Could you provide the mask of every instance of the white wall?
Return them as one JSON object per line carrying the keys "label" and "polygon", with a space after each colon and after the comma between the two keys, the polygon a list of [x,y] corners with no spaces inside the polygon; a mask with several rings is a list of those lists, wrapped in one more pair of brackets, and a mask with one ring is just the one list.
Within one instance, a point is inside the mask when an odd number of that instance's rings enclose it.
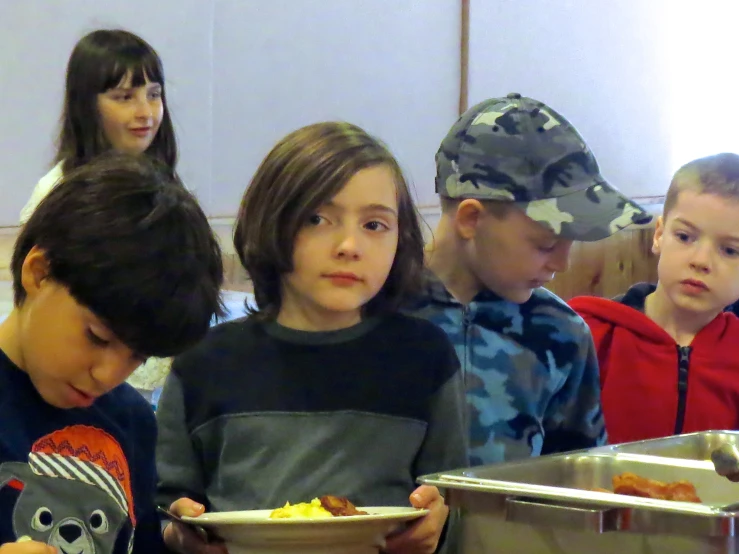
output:
{"label": "white wall", "polygon": [[3,0],[0,4],[0,115],[0,226],[17,225],[18,214],[39,177],[46,173],[53,154],[52,143],[61,106],[65,64],[75,42],[82,34],[99,27],[123,27],[141,35],[156,47],[164,62],[169,100],[181,151],[180,173],[212,216],[233,216],[252,172],[276,140],[297,127],[324,119],[344,119],[361,125],[390,144],[415,184],[420,205],[435,203],[433,190],[434,154],[443,135],[455,119],[458,96],[459,0],[125,0]]}
{"label": "white wall", "polygon": [[739,151],[739,112],[732,106],[739,79],[737,72],[736,24],[739,19],[738,0],[704,0],[698,3],[675,0],[470,0],[470,106],[483,99],[515,91],[544,101],[568,118],[578,129],[597,156],[606,178],[629,195],[640,197],[663,196],[673,171],[690,159],[720,151]]}
{"label": "white wall", "polygon": [[[63,0],[4,0],[0,2],[0,185],[0,226],[13,225],[35,182],[48,169],[60,109],[65,65],[74,43],[84,33],[98,27],[126,27],[150,40],[164,60],[170,104],[181,148],[181,173],[212,216],[232,216],[255,166],[278,138],[296,127],[322,119],[346,119],[362,125],[388,142],[414,181],[420,205],[428,207],[437,203],[433,191],[433,153],[456,116],[458,90],[459,0]],[[646,198],[662,195],[672,171],[691,158],[721,150],[739,150],[739,112],[732,107],[738,82],[734,25],[739,18],[737,0],[703,0],[698,10],[695,3],[669,0],[470,0],[470,103],[515,91],[541,99],[565,114],[578,127],[600,160],[605,175],[628,194]]]}
{"label": "white wall", "polygon": [[[456,117],[459,89],[459,0],[339,0],[247,2],[232,0],[217,3],[214,40],[214,194],[210,202],[215,215],[231,214],[234,200],[240,197],[252,171],[278,138],[298,127],[321,120],[344,119],[359,124],[386,141],[398,157],[416,186],[420,204],[436,203],[433,190],[434,156],[439,142]],[[254,32],[245,32],[244,25],[255,26]]]}
{"label": "white wall", "polygon": [[95,0],[25,0],[0,2],[0,49],[4,53],[0,60],[0,120],[3,124],[0,134],[0,225],[16,225],[20,211],[37,180],[46,172],[53,156],[53,142],[61,109],[66,61],[76,41],[85,33],[100,27],[123,27],[138,33],[154,45],[163,59],[171,98],[170,104],[180,140],[183,178],[202,197],[208,193],[210,185],[212,139],[209,131],[210,77],[213,3],[200,0],[173,0],[166,2]]}

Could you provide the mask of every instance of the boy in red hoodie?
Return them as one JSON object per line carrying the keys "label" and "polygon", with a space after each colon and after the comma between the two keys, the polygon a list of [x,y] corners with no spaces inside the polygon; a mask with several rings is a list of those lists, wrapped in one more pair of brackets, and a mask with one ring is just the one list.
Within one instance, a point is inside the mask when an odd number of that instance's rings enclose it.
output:
{"label": "boy in red hoodie", "polygon": [[739,318],[723,309],[739,299],[739,155],[725,153],[694,160],[676,171],[666,196],[663,214],[657,221],[652,250],[659,258],[657,284],[639,283],[614,300],[591,297],[577,297],[570,302],[571,307],[583,317],[592,331],[599,359],[603,409],[610,443],[618,443],[714,429],[739,429]]}

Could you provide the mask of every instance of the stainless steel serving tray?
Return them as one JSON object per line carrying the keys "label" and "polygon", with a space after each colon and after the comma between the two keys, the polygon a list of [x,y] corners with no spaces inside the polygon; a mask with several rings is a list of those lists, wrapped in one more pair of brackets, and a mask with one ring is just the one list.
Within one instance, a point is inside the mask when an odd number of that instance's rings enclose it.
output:
{"label": "stainless steel serving tray", "polygon": [[624,453],[650,455],[671,458],[694,460],[709,460],[713,450],[726,443],[739,446],[739,431],[706,431],[668,437],[594,448],[588,451],[592,453],[609,453],[613,454]]}
{"label": "stainless steel serving tray", "polygon": [[[446,489],[450,484],[455,487],[552,500],[566,500],[577,503],[595,504],[605,506],[635,507],[705,515],[716,515],[721,507],[739,500],[739,486],[716,474],[710,461],[667,458],[645,455],[619,454],[575,453],[566,455],[546,456],[520,462],[465,469],[421,477],[421,481],[430,484],[444,483]],[[663,481],[689,480],[694,484],[701,500],[701,504],[650,499],[593,491],[594,488],[612,489],[612,476],[626,472],[631,472],[647,478]]]}
{"label": "stainless steel serving tray", "polygon": [[[660,533],[710,537],[734,536],[737,513],[724,511],[722,507],[739,500],[739,486],[716,474],[710,461],[662,457],[637,454],[602,452],[580,452],[564,455],[546,456],[520,462],[471,468],[425,476],[419,481],[453,493],[451,498],[461,498],[459,493],[466,492],[467,503],[471,492],[501,497],[506,520],[535,525],[593,531],[601,533],[608,531],[627,531],[641,533]],[[594,487],[611,489],[613,475],[631,472],[643,477],[664,481],[688,480],[694,484],[702,503],[679,502],[636,497],[593,491]]]}
{"label": "stainless steel serving tray", "polygon": [[[448,503],[460,516],[455,553],[468,554],[512,553],[521,554],[621,554],[625,553],[650,554],[665,552],[672,554],[736,554],[739,550],[739,513],[721,508],[739,501],[739,486],[716,474],[710,458],[712,451],[723,443],[739,444],[739,432],[712,431],[660,439],[608,446],[566,454],[540,457],[518,462],[455,470],[422,477],[420,482],[437,486],[442,490]],[[701,504],[656,500],[592,491],[596,488],[611,489],[613,475],[629,471],[643,477],[664,481],[689,480],[695,485]]]}

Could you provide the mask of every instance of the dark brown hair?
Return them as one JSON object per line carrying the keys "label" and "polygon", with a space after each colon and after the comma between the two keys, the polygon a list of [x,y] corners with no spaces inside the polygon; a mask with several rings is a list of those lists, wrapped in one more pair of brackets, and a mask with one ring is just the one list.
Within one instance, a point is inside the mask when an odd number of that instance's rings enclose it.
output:
{"label": "dark brown hair", "polygon": [[687,163],[677,170],[671,182],[666,195],[663,211],[663,217],[667,217],[668,212],[675,206],[679,193],[685,190],[692,190],[699,193],[713,194],[731,200],[739,200],[739,155],[732,153],[722,153],[700,158]]}
{"label": "dark brown hair", "polygon": [[66,174],[41,202],[21,231],[16,241],[11,262],[15,306],[21,306],[27,297],[22,282],[22,269],[29,252],[34,246],[43,251],[49,266],[49,278],[67,289],[74,299],[99,317],[122,342],[142,356],[172,356],[193,345],[206,334],[213,318],[223,314],[220,292],[223,281],[221,249],[205,215],[194,196],[178,181],[172,178],[167,167],[148,156],[135,156],[111,151]]}
{"label": "dark brown hair", "polygon": [[143,86],[147,80],[161,85],[163,112],[162,120],[157,133],[146,153],[163,163],[174,172],[177,160],[177,146],[173,127],[166,99],[163,67],[158,54],[146,41],[134,34],[123,30],[98,30],[88,34],[79,40],[70,56],[67,67],[64,101],[55,163],[63,162],[62,173],[67,172],[86,163],[96,156],[110,149],[110,145],[103,131],[98,110],[97,95],[117,86],[126,75],[131,71],[132,87]]}
{"label": "dark brown hair", "polygon": [[274,319],[281,308],[281,288],[282,276],[292,271],[294,245],[298,231],[320,207],[332,199],[359,170],[381,165],[389,166],[395,176],[398,202],[398,247],[387,281],[379,292],[364,308],[364,314],[371,315],[397,309],[408,294],[412,293],[419,282],[423,263],[423,237],[409,188],[399,164],[384,144],[355,125],[341,122],[324,122],[305,127],[291,133],[277,143],[258,168],[242,200],[234,233],[234,245],[242,264],[253,283],[256,302],[259,310],[255,315],[261,319]]}

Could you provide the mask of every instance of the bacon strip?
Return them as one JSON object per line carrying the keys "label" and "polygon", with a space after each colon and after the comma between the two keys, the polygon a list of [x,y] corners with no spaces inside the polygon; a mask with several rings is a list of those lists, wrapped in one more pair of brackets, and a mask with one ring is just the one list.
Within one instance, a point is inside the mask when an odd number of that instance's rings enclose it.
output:
{"label": "bacon strip", "polygon": [[320,501],[323,508],[330,512],[334,516],[368,515],[367,512],[359,510],[345,497],[339,497],[328,495],[320,497]]}

